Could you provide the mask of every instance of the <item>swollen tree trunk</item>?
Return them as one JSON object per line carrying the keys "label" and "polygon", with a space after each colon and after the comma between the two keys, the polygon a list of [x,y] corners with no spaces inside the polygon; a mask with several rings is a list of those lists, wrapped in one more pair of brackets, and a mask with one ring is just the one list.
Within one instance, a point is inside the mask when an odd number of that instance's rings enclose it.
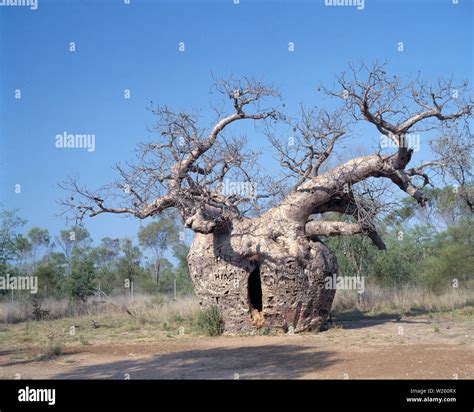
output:
{"label": "swollen tree trunk", "polygon": [[225,332],[232,333],[249,331],[264,327],[279,329],[285,332],[292,329],[296,332],[320,328],[328,316],[336,290],[325,288],[325,278],[334,274],[338,268],[334,254],[319,240],[309,240],[304,234],[304,230],[283,220],[275,220],[276,211],[274,210],[260,218],[240,220],[235,220],[226,229],[208,234],[196,234],[188,256],[189,271],[201,304],[205,307],[215,305],[219,307],[224,322]]}

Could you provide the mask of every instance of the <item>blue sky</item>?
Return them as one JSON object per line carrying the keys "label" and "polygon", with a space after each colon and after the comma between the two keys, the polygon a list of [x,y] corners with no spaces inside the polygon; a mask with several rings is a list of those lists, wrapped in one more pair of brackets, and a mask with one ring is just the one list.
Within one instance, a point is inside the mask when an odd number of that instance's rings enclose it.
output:
{"label": "blue sky", "polygon": [[[65,227],[64,220],[56,215],[60,209],[56,202],[63,194],[56,184],[70,175],[79,174],[83,183],[96,187],[113,180],[112,164],[131,158],[136,144],[153,136],[146,130],[155,120],[146,108],[151,101],[181,108],[198,107],[206,111],[213,97],[208,94],[213,76],[220,77],[249,75],[272,82],[280,88],[290,113],[295,113],[299,103],[325,104],[316,91],[319,81],[330,85],[335,75],[345,69],[349,61],[389,59],[389,71],[411,78],[420,70],[426,78],[454,74],[457,79],[472,79],[473,58],[473,1],[461,0],[455,5],[452,0],[366,0],[363,11],[352,7],[326,7],[323,0],[242,0],[236,5],[233,0],[132,0],[128,5],[122,0],[39,0],[38,9],[33,11],[26,7],[0,7],[0,202],[8,209],[18,208],[20,215],[28,220],[27,228],[35,225],[48,228],[53,235]],[[135,238],[140,221],[114,216],[101,216],[85,222],[95,241],[107,236]],[[71,133],[95,133],[97,150],[60,150],[55,147],[55,136],[64,131]],[[252,145],[263,148],[268,146],[260,135],[247,128]],[[131,99],[123,99],[124,88],[131,91]],[[69,42],[76,42],[76,52],[69,52]],[[179,42],[185,42],[186,52],[178,52]],[[405,51],[397,52],[397,44],[404,41]],[[288,52],[288,42],[294,42],[295,52]],[[21,194],[15,194],[15,184],[21,184]],[[21,90],[21,99],[15,99],[16,89]]]}

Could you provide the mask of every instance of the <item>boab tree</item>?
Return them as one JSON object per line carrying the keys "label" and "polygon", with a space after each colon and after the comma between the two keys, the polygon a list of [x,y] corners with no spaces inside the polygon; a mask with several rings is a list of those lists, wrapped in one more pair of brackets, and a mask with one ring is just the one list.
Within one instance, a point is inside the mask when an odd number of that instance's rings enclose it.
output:
{"label": "boab tree", "polygon": [[[227,332],[235,332],[264,326],[299,331],[320,328],[329,312],[336,291],[325,288],[325,279],[337,271],[336,258],[321,239],[327,236],[362,234],[368,236],[379,249],[386,248],[375,227],[374,218],[381,204],[371,190],[357,190],[365,182],[383,178],[413,198],[422,206],[428,201],[421,190],[430,183],[430,173],[448,172],[460,183],[460,194],[471,201],[464,186],[470,177],[471,136],[468,127],[473,107],[472,100],[466,99],[467,84],[456,87],[451,80],[439,80],[433,86],[419,79],[404,81],[385,72],[385,65],[352,67],[338,77],[334,87],[321,89],[340,103],[334,111],[303,107],[297,120],[284,115],[280,96],[274,89],[252,79],[217,81],[212,90],[223,94],[231,111],[216,110],[218,120],[207,128],[198,111],[180,112],[161,105],[149,108],[158,119],[153,129],[160,133],[157,141],[140,145],[135,162],[117,166],[119,178],[112,184],[95,191],[82,187],[73,179],[62,186],[74,193],[63,204],[80,219],[105,213],[128,214],[143,219],[173,208],[177,210],[185,226],[195,233],[188,257],[189,271],[202,305],[216,305],[220,308]],[[390,150],[375,147],[373,154],[355,157],[331,168],[327,166],[343,138],[356,135],[356,125],[364,122],[375,126],[373,135],[383,137],[392,143]],[[229,134],[235,124],[249,120],[254,121],[278,154],[284,177],[260,167],[258,151],[246,149],[246,139]],[[422,142],[434,159],[409,168],[413,152],[406,137],[410,133],[418,133],[431,139]],[[324,219],[324,215],[348,217]],[[367,136],[358,137],[370,146]]]}

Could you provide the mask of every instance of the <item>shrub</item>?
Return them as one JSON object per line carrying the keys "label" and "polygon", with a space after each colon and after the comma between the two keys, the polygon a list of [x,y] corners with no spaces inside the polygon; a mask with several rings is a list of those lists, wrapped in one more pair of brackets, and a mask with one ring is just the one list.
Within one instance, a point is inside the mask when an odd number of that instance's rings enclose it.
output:
{"label": "shrub", "polygon": [[37,300],[33,300],[32,304],[33,308],[33,316],[36,321],[38,321],[46,319],[49,315],[49,310],[44,309],[42,308],[42,304],[41,302]]}
{"label": "shrub", "polygon": [[90,343],[86,337],[82,335],[79,336],[79,340],[81,344],[81,345],[86,346],[90,345]]}
{"label": "shrub", "polygon": [[222,334],[224,330],[224,324],[219,310],[217,306],[211,306],[204,309],[198,313],[197,318],[197,326],[206,333],[210,336],[217,336]]}
{"label": "shrub", "polygon": [[64,332],[60,329],[53,327],[47,329],[45,334],[46,340],[43,345],[43,354],[42,359],[50,359],[61,355],[63,352],[65,341]]}
{"label": "shrub", "polygon": [[51,342],[47,347],[45,353],[45,358],[50,359],[61,355],[62,351],[62,346],[58,343]]}

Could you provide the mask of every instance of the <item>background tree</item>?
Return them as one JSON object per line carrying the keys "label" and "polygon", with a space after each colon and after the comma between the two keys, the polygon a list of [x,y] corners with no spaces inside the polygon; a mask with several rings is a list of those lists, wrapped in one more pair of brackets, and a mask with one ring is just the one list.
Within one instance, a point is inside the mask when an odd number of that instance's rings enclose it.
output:
{"label": "background tree", "polygon": [[[43,297],[53,297],[60,298],[66,295],[67,291],[67,284],[65,276],[67,264],[64,254],[59,252],[51,252],[43,257],[38,263],[32,275],[38,277],[38,296]],[[76,272],[76,278],[83,278],[82,274],[80,275]],[[74,283],[74,288],[78,287]],[[86,278],[84,282],[89,281]]]}
{"label": "background tree", "polygon": [[165,216],[154,222],[152,222],[145,226],[140,228],[138,235],[139,241],[141,246],[152,251],[154,259],[154,265],[153,265],[156,284],[159,284],[160,278],[160,270],[164,256],[167,250],[171,250],[177,243],[179,239],[178,230],[173,216]]}
{"label": "background tree", "polygon": [[120,253],[120,239],[112,239],[107,237],[102,239],[100,245],[95,248],[92,253],[97,269],[97,278],[100,288],[107,293],[111,293],[118,290],[123,291],[123,284],[118,276],[117,269],[117,263]]}
{"label": "background tree", "polygon": [[2,272],[6,270],[6,265],[18,256],[18,250],[17,246],[20,242],[24,242],[24,238],[17,232],[25,225],[26,221],[17,216],[17,211],[10,211],[4,210],[0,205],[0,269]]}
{"label": "background tree", "polygon": [[419,282],[429,289],[439,293],[451,287],[459,288],[463,286],[468,287],[471,285],[470,281],[473,277],[472,270],[474,266],[474,222],[471,218],[466,218],[461,220],[458,224],[448,228],[445,232],[439,233],[435,238],[433,242],[432,248],[434,252],[428,255],[421,261],[419,275]]}
{"label": "background tree", "polygon": [[75,247],[82,248],[86,247],[90,244],[91,240],[89,232],[85,228],[78,226],[68,229],[60,231],[60,235],[56,237],[56,242],[60,247],[65,257],[67,264],[67,273],[69,274],[71,270],[71,257]]}
{"label": "background tree", "polygon": [[74,251],[71,257],[71,272],[68,280],[69,284],[69,289],[72,297],[76,298],[83,302],[87,301],[87,298],[95,293],[96,289],[96,270],[93,257],[91,253],[81,253]]}
{"label": "background tree", "polygon": [[178,264],[174,271],[176,280],[177,287],[180,292],[185,295],[194,293],[193,285],[189,273],[187,261],[187,256],[189,252],[189,247],[183,243],[179,243],[173,247],[173,255],[178,260]]}
{"label": "background tree", "polygon": [[17,237],[15,246],[16,250],[16,266],[21,272],[27,273],[29,269],[29,265],[28,263],[30,259],[32,250],[31,244],[27,237],[26,237],[21,234]]}
{"label": "background tree", "polygon": [[31,260],[32,270],[35,271],[37,263],[41,255],[50,245],[50,236],[48,231],[49,230],[37,227],[32,227],[28,232],[28,240],[30,245],[29,247],[29,251],[31,255]]}
{"label": "background tree", "polygon": [[120,241],[120,249],[121,255],[118,259],[116,269],[118,278],[122,288],[127,288],[127,284],[131,288],[131,283],[134,282],[136,287],[136,282],[142,275],[143,268],[140,265],[142,254],[138,246],[135,246],[130,239],[125,238]]}

